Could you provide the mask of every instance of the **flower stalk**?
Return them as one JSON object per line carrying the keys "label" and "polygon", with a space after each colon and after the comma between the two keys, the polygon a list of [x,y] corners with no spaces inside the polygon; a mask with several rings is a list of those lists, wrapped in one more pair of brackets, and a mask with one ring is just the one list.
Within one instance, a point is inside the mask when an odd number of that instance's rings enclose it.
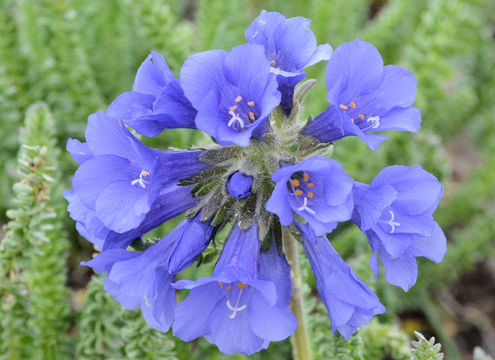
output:
{"label": "flower stalk", "polygon": [[293,282],[292,297],[290,307],[293,313],[298,318],[298,325],[296,330],[291,337],[291,342],[293,353],[293,358],[296,360],[312,360],[312,354],[305,318],[304,307],[304,302],[301,285],[302,283],[301,275],[298,258],[297,242],[292,236],[287,228],[283,227],[282,230],[282,238],[284,251],[291,266],[291,275]]}

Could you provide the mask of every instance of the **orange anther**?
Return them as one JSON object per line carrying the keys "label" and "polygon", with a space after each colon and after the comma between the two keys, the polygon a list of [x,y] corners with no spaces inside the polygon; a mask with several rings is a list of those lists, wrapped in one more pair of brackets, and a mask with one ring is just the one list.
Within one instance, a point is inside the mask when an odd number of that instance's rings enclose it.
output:
{"label": "orange anther", "polygon": [[302,191],[298,189],[298,190],[295,191],[295,194],[299,196],[303,194],[303,192]]}
{"label": "orange anther", "polygon": [[353,101],[351,101],[349,105],[350,105],[351,108],[355,108],[356,106],[355,102]]}
{"label": "orange anther", "polygon": [[364,115],[363,114],[359,114],[359,118],[362,120],[364,120]]}
{"label": "orange anther", "polygon": [[255,116],[253,112],[249,112],[249,119],[254,120],[255,118]]}
{"label": "orange anther", "polygon": [[298,187],[300,183],[299,180],[295,179],[291,180],[291,182],[294,187]]}
{"label": "orange anther", "polygon": [[351,120],[354,124],[355,120],[352,118],[351,119]]}
{"label": "orange anther", "polygon": [[250,106],[254,106],[254,101],[250,101],[246,103],[249,105]]}
{"label": "orange anther", "polygon": [[270,66],[271,64],[272,66],[276,64],[275,60],[271,60],[270,62]]}
{"label": "orange anther", "polygon": [[303,177],[305,182],[307,182],[309,179],[309,174],[308,173],[304,173],[304,176]]}
{"label": "orange anther", "polygon": [[314,187],[316,185],[313,183],[309,183],[307,186],[310,188]]}
{"label": "orange anther", "polygon": [[347,110],[348,108],[348,106],[341,104],[340,103],[340,108],[344,110]]}
{"label": "orange anther", "polygon": [[313,192],[308,192],[307,197],[310,199],[312,199],[314,195]]}
{"label": "orange anther", "polygon": [[222,288],[223,288],[223,286],[222,282],[218,281],[219,286]]}
{"label": "orange anther", "polygon": [[238,103],[242,100],[242,98],[240,95],[236,97],[234,101]]}
{"label": "orange anther", "polygon": [[237,284],[237,287],[240,289],[242,289],[246,287],[248,285],[245,283],[241,283]]}
{"label": "orange anther", "polygon": [[235,105],[231,106],[230,109],[231,111],[235,111],[237,108],[237,106]]}
{"label": "orange anther", "polygon": [[229,290],[232,288],[232,285],[228,285],[226,289]]}

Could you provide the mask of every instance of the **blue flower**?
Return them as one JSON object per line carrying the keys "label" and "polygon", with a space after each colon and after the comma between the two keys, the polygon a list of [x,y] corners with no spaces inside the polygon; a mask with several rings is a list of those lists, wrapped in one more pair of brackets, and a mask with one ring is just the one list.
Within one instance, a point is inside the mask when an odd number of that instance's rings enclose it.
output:
{"label": "blue flower", "polygon": [[311,136],[323,142],[331,142],[346,136],[357,136],[362,140],[374,151],[387,137],[369,132],[392,130],[415,132],[419,130],[421,119],[419,109],[410,106],[415,102],[417,80],[408,70],[394,65],[383,66],[383,61],[378,51],[372,44],[358,40],[343,44],[337,48],[328,63],[327,67],[326,82],[328,90],[327,100],[332,104],[328,109],[318,116],[306,128],[302,134]]}
{"label": "blue flower", "polygon": [[228,53],[222,50],[212,50],[192,55],[185,62],[181,70],[180,78],[185,94],[198,112],[195,121],[197,128],[212,136],[222,145],[231,145],[248,146],[253,135],[258,137],[267,130],[266,120],[271,112],[280,102],[280,95],[274,75],[270,73],[270,65],[264,54],[262,46],[245,44],[235,47]]}
{"label": "blue flower", "polygon": [[233,198],[238,199],[242,199],[248,197],[251,193],[251,189],[253,181],[253,177],[248,175],[243,174],[243,173],[238,171],[231,175],[227,182],[226,186],[229,193]]}
{"label": "blue flower", "polygon": [[324,60],[328,60],[332,52],[331,46],[327,44],[317,46],[316,37],[309,28],[311,21],[302,17],[297,17],[288,19],[283,15],[277,12],[269,12],[262,10],[260,15],[251,24],[245,32],[246,38],[250,44],[259,44],[264,46],[266,58],[270,61],[271,69],[273,73],[277,74],[277,79],[282,96],[282,100],[281,104],[284,111],[288,116],[292,107],[293,100],[292,99],[295,85],[303,79],[307,75],[302,73],[303,69]]}
{"label": "blue flower", "polygon": [[70,148],[75,148],[76,157],[83,161],[73,177],[73,186],[75,193],[84,206],[91,210],[98,219],[107,228],[118,233],[123,233],[136,228],[142,222],[153,206],[164,187],[179,180],[193,176],[208,166],[198,161],[201,151],[173,151],[165,152],[149,148],[140,142],[122,125],[117,121],[101,112],[89,116],[85,145],[70,142]]}
{"label": "blue flower", "polygon": [[[260,247],[257,231],[258,226],[254,225],[247,230],[242,230],[236,225],[226,243],[212,276],[195,281],[181,280],[176,283],[174,287],[191,289],[189,296],[177,306],[173,328],[174,334],[186,342],[204,335],[208,341],[217,345],[221,352],[228,354],[241,353],[249,355],[267,347],[269,342],[284,339],[297,329],[297,321],[290,311],[288,305],[290,297],[290,272],[284,258],[280,258],[276,250],[260,255],[266,258],[258,262]],[[258,264],[264,268],[259,271]]]}
{"label": "blue flower", "polygon": [[322,235],[331,231],[336,227],[338,222],[349,220],[353,209],[353,200],[352,193],[353,181],[345,172],[342,167],[337,161],[320,156],[314,156],[293,165],[283,167],[272,175],[272,179],[276,184],[272,194],[266,205],[267,210],[278,215],[282,225],[289,226],[293,221],[295,213],[306,219],[317,235]]}
{"label": "blue flower", "polygon": [[162,331],[167,332],[173,320],[176,303],[175,290],[171,285],[175,280],[175,275],[191,265],[199,254],[207,247],[215,232],[213,227],[208,223],[200,221],[200,214],[193,219],[182,221],[175,229],[151,247],[142,252],[133,252],[120,249],[114,249],[103,252],[92,260],[83,264],[91,267],[99,273],[107,273],[104,283],[105,290],[113,296],[125,308],[131,309],[139,307],[149,325]]}
{"label": "blue flower", "polygon": [[176,128],[196,128],[194,121],[196,112],[185,96],[179,82],[171,71],[162,55],[152,51],[137,71],[132,91],[121,94],[111,103],[107,110],[107,114],[124,122],[141,134],[147,136],[157,136],[165,129]]}
{"label": "blue flower", "polygon": [[328,312],[333,332],[337,331],[347,339],[355,332],[357,328],[368,324],[372,317],[385,312],[385,308],[381,303],[375,293],[362,282],[334,249],[326,237],[317,237],[308,225],[295,223],[302,236],[304,248],[316,279],[317,290]]}
{"label": "blue flower", "polygon": [[378,174],[369,186],[361,183],[356,183],[354,192],[355,200],[355,210],[353,216],[353,220],[367,236],[373,252],[370,259],[370,264],[374,272],[378,274],[377,252],[384,265],[386,279],[391,283],[400,287],[406,291],[416,282],[417,274],[417,266],[415,258],[419,256],[424,256],[435,262],[441,262],[446,251],[446,239],[441,229],[434,220],[432,215],[443,193],[443,186],[434,176],[423,170],[421,166],[409,167],[396,165],[387,167]]}
{"label": "blue flower", "polygon": [[199,202],[200,198],[196,198],[191,195],[192,186],[178,186],[176,182],[162,188],[159,195],[139,226],[123,233],[116,232],[109,229],[99,220],[94,211],[85,206],[77,194],[72,190],[66,190],[63,195],[69,203],[68,210],[72,219],[76,221],[76,228],[80,235],[95,245],[103,251],[115,248],[127,248],[133,241],[172,218],[179,215],[194,206]]}

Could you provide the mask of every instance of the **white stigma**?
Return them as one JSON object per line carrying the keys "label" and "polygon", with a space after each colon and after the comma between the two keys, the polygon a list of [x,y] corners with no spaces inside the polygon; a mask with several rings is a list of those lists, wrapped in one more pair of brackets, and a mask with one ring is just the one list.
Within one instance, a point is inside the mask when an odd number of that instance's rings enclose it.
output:
{"label": "white stigma", "polygon": [[371,122],[371,128],[374,129],[378,128],[380,125],[380,117],[378,116],[372,116],[367,119],[368,124],[369,123]]}
{"label": "white stigma", "polygon": [[231,305],[229,300],[227,300],[227,304],[226,302],[228,308],[233,311],[229,316],[230,319],[234,319],[236,316],[237,312],[239,312],[247,308],[247,306],[246,304],[239,307],[239,304],[241,296],[243,289],[240,289],[236,302],[236,305],[234,306]]}
{"label": "white stigma", "polygon": [[380,220],[380,222],[388,224],[391,228],[390,234],[392,234],[395,232],[395,228],[401,225],[399,224],[401,223],[393,221],[395,220],[395,215],[393,211],[391,210],[389,210],[390,216],[391,214],[391,219],[387,221]]}
{"label": "white stigma", "polygon": [[151,174],[147,172],[143,170],[142,170],[139,176],[139,178],[131,181],[131,185],[133,186],[137,184],[143,188],[144,189],[146,188],[146,184],[149,184],[149,181],[144,180],[143,176],[148,176]]}
{"label": "white stigma", "polygon": [[305,210],[310,213],[314,215],[316,214],[316,212],[310,208],[308,206],[308,201],[307,197],[304,197],[303,204],[301,207],[297,208],[298,211],[303,211]]}
{"label": "white stigma", "polygon": [[230,110],[229,113],[230,116],[231,114],[231,118],[228,123],[228,127],[232,127],[236,122],[238,122],[240,126],[240,129],[244,128],[244,123],[242,119],[240,117],[238,113],[237,114]]}

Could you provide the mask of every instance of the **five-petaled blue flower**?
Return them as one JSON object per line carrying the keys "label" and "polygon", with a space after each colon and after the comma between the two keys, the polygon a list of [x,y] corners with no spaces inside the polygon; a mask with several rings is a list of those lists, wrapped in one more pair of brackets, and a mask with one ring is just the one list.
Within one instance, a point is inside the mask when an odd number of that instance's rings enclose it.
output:
{"label": "five-petaled blue flower", "polygon": [[272,194],[266,205],[267,210],[278,215],[281,224],[288,227],[293,221],[295,213],[306,219],[318,236],[330,232],[337,226],[338,222],[349,220],[353,211],[352,180],[337,161],[320,156],[314,156],[297,164],[283,167],[272,175],[272,179],[276,184]]}
{"label": "five-petaled blue flower", "polygon": [[432,216],[443,193],[443,186],[434,176],[423,170],[421,166],[409,167],[396,165],[387,167],[378,174],[370,185],[356,183],[354,192],[355,196],[355,210],[353,216],[353,220],[367,236],[373,252],[370,260],[370,264],[374,272],[378,274],[377,252],[385,267],[385,276],[389,282],[402,288],[406,291],[416,282],[417,274],[417,267],[415,258],[421,256],[426,257],[436,262],[441,262],[446,251],[446,239],[441,229]]}
{"label": "five-petaled blue flower", "polygon": [[107,114],[124,122],[138,132],[146,136],[157,136],[165,129],[178,128],[196,128],[194,121],[196,111],[185,97],[179,82],[171,71],[162,55],[152,51],[138,70],[134,83],[132,92],[125,92],[116,98],[107,109]]}
{"label": "five-petaled blue flower", "polygon": [[305,78],[306,74],[302,73],[303,69],[324,60],[328,60],[332,52],[331,46],[327,44],[317,46],[316,37],[309,28],[311,21],[302,17],[297,17],[289,19],[277,12],[267,12],[263,10],[259,16],[252,23],[245,32],[246,39],[252,44],[259,44],[264,46],[266,58],[270,61],[271,71],[277,75],[277,80],[279,84],[279,89],[282,94],[282,108],[287,115],[289,114],[293,104],[292,97],[295,85]]}
{"label": "five-petaled blue flower", "polygon": [[264,54],[263,46],[246,44],[235,47],[229,52],[221,50],[210,50],[190,56],[185,62],[181,70],[180,79],[186,96],[198,112],[195,121],[197,128],[214,137],[220,145],[234,144],[245,147],[249,145],[252,136],[259,137],[267,131],[266,120],[272,111],[280,102],[280,94],[275,76],[270,72],[270,65]]}
{"label": "five-petaled blue flower", "polygon": [[174,286],[180,289],[192,289],[187,299],[177,306],[175,321],[173,327],[174,334],[184,340],[189,341],[204,335],[208,341],[217,345],[221,351],[228,354],[241,353],[249,355],[267,347],[270,341],[286,339],[297,328],[297,321],[289,308],[289,301],[291,294],[290,270],[284,259],[279,257],[276,249],[260,255],[260,246],[257,226],[253,225],[247,230],[242,230],[236,226],[229,237],[211,277],[200,279],[196,281],[180,280]]}
{"label": "five-petaled blue flower", "polygon": [[[104,288],[126,308],[139,307],[149,325],[165,332],[172,326],[174,334],[185,341],[203,337],[225,353],[252,354],[290,336],[297,329],[297,320],[290,310],[292,291],[291,268],[283,253],[290,246],[289,261],[295,261],[295,238],[300,239],[316,279],[316,288],[328,312],[333,330],[348,338],[361,326],[368,324],[372,317],[385,311],[376,294],[360,280],[334,249],[326,237],[341,222],[352,220],[367,236],[372,249],[370,266],[378,274],[378,254],[385,267],[386,280],[407,290],[416,282],[416,257],[423,256],[439,263],[446,251],[446,239],[432,215],[444,191],[437,179],[419,167],[391,166],[386,168],[368,185],[352,180],[337,161],[324,156],[336,140],[352,135],[358,136],[373,150],[386,138],[372,132],[388,130],[418,131],[420,123],[420,111],[412,106],[416,95],[416,80],[408,70],[391,65],[385,66],[376,48],[359,40],[341,45],[332,56],[329,44],[317,46],[315,35],[309,30],[310,21],[299,17],[287,19],[280,13],[263,11],[245,32],[248,43],[229,50],[211,50],[192,55],[186,60],[180,72],[180,80],[176,79],[162,56],[152,51],[138,70],[132,91],[118,96],[105,112],[97,112],[89,117],[84,142],[69,138],[67,149],[79,165],[73,179],[73,189],[63,193],[69,202],[68,209],[78,231],[101,250],[100,254],[84,264],[105,275]],[[308,66],[327,59],[328,109],[306,123],[299,122],[300,111],[293,111],[295,86],[307,75],[302,72]],[[163,151],[145,146],[127,127],[145,136],[156,136],[165,129],[182,128],[199,129],[213,137],[217,144],[209,148]],[[211,276],[192,281],[180,273],[199,259],[198,266],[212,260],[221,246],[222,250]],[[144,238],[149,232],[185,212],[185,219],[164,237],[153,245]],[[185,300],[176,304],[177,289],[191,290]]]}
{"label": "five-petaled blue flower", "polygon": [[419,131],[421,120],[419,109],[412,107],[416,97],[416,89],[417,79],[406,69],[392,65],[384,66],[382,58],[375,46],[359,40],[340,45],[335,51],[327,65],[326,82],[328,90],[327,100],[332,104],[329,108],[315,118],[313,122],[305,129],[304,134],[314,137],[324,142],[331,142],[346,136],[357,136],[374,151],[388,137],[372,133],[377,131],[396,130],[414,132]]}

